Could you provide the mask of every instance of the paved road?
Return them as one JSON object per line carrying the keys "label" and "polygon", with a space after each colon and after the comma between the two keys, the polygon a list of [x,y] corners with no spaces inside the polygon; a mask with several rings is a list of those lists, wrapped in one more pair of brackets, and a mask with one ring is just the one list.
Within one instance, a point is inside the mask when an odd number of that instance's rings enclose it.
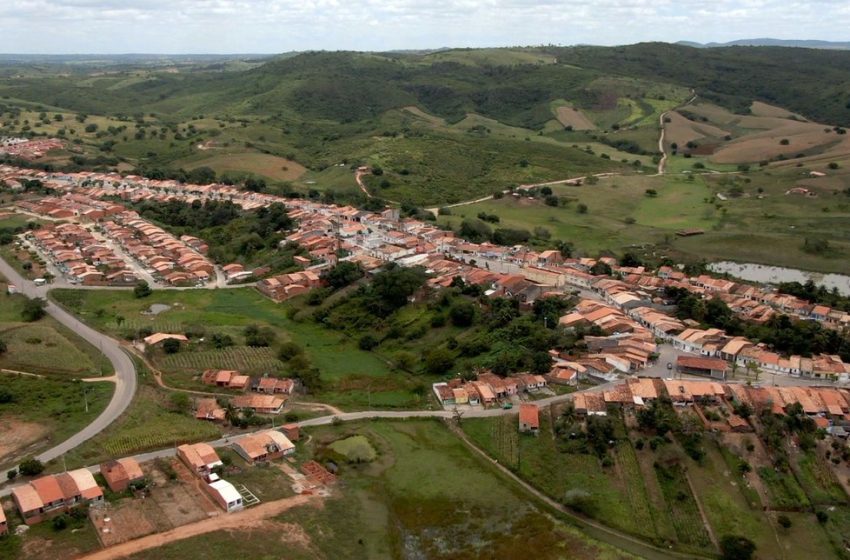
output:
{"label": "paved road", "polygon": [[[92,422],[80,431],[61,443],[41,453],[36,457],[44,463],[60,456],[101,432],[120,416],[130,404],[136,391],[136,369],[134,363],[115,340],[94,330],[54,303],[48,301],[46,310],[52,317],[100,350],[110,360],[115,372],[115,389],[112,399],[102,413]],[[36,287],[33,282],[25,279],[0,257],[0,273],[17,286],[19,292],[31,298],[35,297],[46,298],[48,286]]]}

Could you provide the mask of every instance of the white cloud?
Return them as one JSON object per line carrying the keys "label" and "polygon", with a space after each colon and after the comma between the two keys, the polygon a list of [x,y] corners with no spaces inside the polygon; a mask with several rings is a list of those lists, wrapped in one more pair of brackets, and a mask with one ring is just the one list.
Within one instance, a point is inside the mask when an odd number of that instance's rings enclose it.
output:
{"label": "white cloud", "polygon": [[343,49],[372,50],[453,46],[491,46],[554,43],[626,44],[641,41],[674,41],[678,40],[721,41],[739,38],[769,37],[838,40],[847,39],[846,29],[850,28],[850,11],[846,0],[823,0],[787,2],[776,0],[718,0],[712,3],[694,0],[437,0],[127,0],[0,0],[0,51],[69,53],[162,52],[275,52],[310,49]]}

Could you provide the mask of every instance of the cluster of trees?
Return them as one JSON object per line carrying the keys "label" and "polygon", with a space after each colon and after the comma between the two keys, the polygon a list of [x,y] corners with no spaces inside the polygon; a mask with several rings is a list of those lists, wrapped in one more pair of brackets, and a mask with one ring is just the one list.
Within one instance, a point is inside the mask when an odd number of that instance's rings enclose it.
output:
{"label": "cluster of trees", "polygon": [[[540,227],[531,232],[525,229],[519,229],[502,227],[493,229],[489,224],[482,220],[480,214],[478,219],[464,219],[461,223],[457,234],[473,243],[491,242],[498,245],[509,246],[524,244],[533,239],[548,241],[552,235],[547,229]],[[484,214],[483,218],[492,223],[497,223],[498,216]]]}
{"label": "cluster of trees", "polygon": [[822,304],[834,308],[846,311],[850,311],[850,297],[841,295],[836,287],[830,290],[823,286],[817,286],[812,280],[808,280],[806,283],[802,284],[798,282],[790,282],[780,283],[778,286],[778,292],[789,294],[812,303]]}
{"label": "cluster of trees", "polygon": [[271,267],[271,272],[282,272],[295,267],[292,257],[305,252],[296,246],[284,247],[282,251],[277,251],[284,236],[281,232],[291,229],[294,223],[283,204],[277,203],[251,211],[244,211],[238,206],[229,201],[186,202],[173,200],[164,204],[147,202],[136,203],[135,208],[142,217],[167,227],[176,234],[187,234],[197,236],[205,240],[209,246],[208,256],[220,263],[239,262],[246,264],[258,262]]}

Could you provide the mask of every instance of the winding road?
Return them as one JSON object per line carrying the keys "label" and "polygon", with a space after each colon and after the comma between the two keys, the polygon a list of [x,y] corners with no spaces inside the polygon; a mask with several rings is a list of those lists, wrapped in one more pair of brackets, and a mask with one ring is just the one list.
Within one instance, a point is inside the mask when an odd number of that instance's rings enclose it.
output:
{"label": "winding road", "polygon": [[104,430],[122,414],[130,404],[136,391],[137,382],[135,365],[128,355],[115,340],[87,326],[67,311],[46,298],[49,286],[37,286],[31,281],[24,278],[4,260],[0,257],[0,273],[17,287],[19,292],[31,298],[42,298],[47,300],[46,310],[53,318],[74,332],[96,348],[110,360],[115,373],[113,377],[115,389],[111,400],[102,413],[83,429],[59,444],[39,454],[36,458],[43,462],[52,460],[75,448]]}

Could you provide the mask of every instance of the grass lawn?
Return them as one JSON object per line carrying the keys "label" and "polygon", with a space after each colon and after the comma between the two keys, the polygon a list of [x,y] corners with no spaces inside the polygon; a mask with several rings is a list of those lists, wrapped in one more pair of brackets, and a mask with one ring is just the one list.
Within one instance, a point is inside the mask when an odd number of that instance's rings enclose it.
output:
{"label": "grass lawn", "polygon": [[342,468],[334,494],[322,507],[303,506],[287,512],[263,525],[263,529],[213,534],[174,543],[131,557],[135,560],[196,558],[200,555],[219,557],[239,546],[240,554],[251,553],[255,558],[280,558],[280,546],[285,547],[287,559],[372,559],[402,557],[438,559],[509,558],[527,557],[544,559],[605,560],[625,559],[631,557],[588,537],[535,508],[512,484],[497,475],[487,463],[471,453],[446,428],[433,421],[371,422],[310,430],[316,446],[353,434],[366,435],[379,451],[379,458],[372,463]]}
{"label": "grass lawn", "polygon": [[[375,354],[360,350],[356,343],[343,334],[309,321],[290,320],[287,306],[273,303],[251,288],[218,290],[156,291],[149,297],[137,300],[130,292],[78,290],[53,290],[50,295],[94,327],[118,337],[132,336],[134,331],[144,327],[163,332],[183,332],[191,325],[202,325],[209,335],[216,332],[230,334],[238,344],[228,350],[212,354],[187,351],[163,359],[157,354],[153,355],[156,366],[164,369],[166,382],[177,386],[201,388],[197,381],[192,382],[191,377],[206,368],[236,365],[250,373],[258,373],[276,365],[275,349],[257,349],[244,346],[242,331],[245,326],[253,324],[270,327],[277,333],[277,344],[290,339],[303,347],[312,364],[319,369],[326,388],[322,392],[308,397],[355,410],[371,407],[401,408],[423,407],[424,401],[411,392],[417,381],[408,374],[393,370]],[[170,309],[155,316],[142,314],[154,303],[169,305]]]}
{"label": "grass lawn", "polygon": [[761,467],[756,470],[762,480],[770,495],[770,507],[777,509],[800,509],[809,507],[810,503],[805,493],[795,479],[792,473],[781,473],[770,467]]}
{"label": "grass lawn", "polygon": [[262,177],[272,181],[291,181],[299,178],[306,171],[303,166],[295,162],[274,155],[255,152],[235,151],[228,151],[220,152],[216,147],[187,159],[173,163],[189,169],[194,169],[200,167],[210,167],[219,174],[242,175],[252,175]]}

